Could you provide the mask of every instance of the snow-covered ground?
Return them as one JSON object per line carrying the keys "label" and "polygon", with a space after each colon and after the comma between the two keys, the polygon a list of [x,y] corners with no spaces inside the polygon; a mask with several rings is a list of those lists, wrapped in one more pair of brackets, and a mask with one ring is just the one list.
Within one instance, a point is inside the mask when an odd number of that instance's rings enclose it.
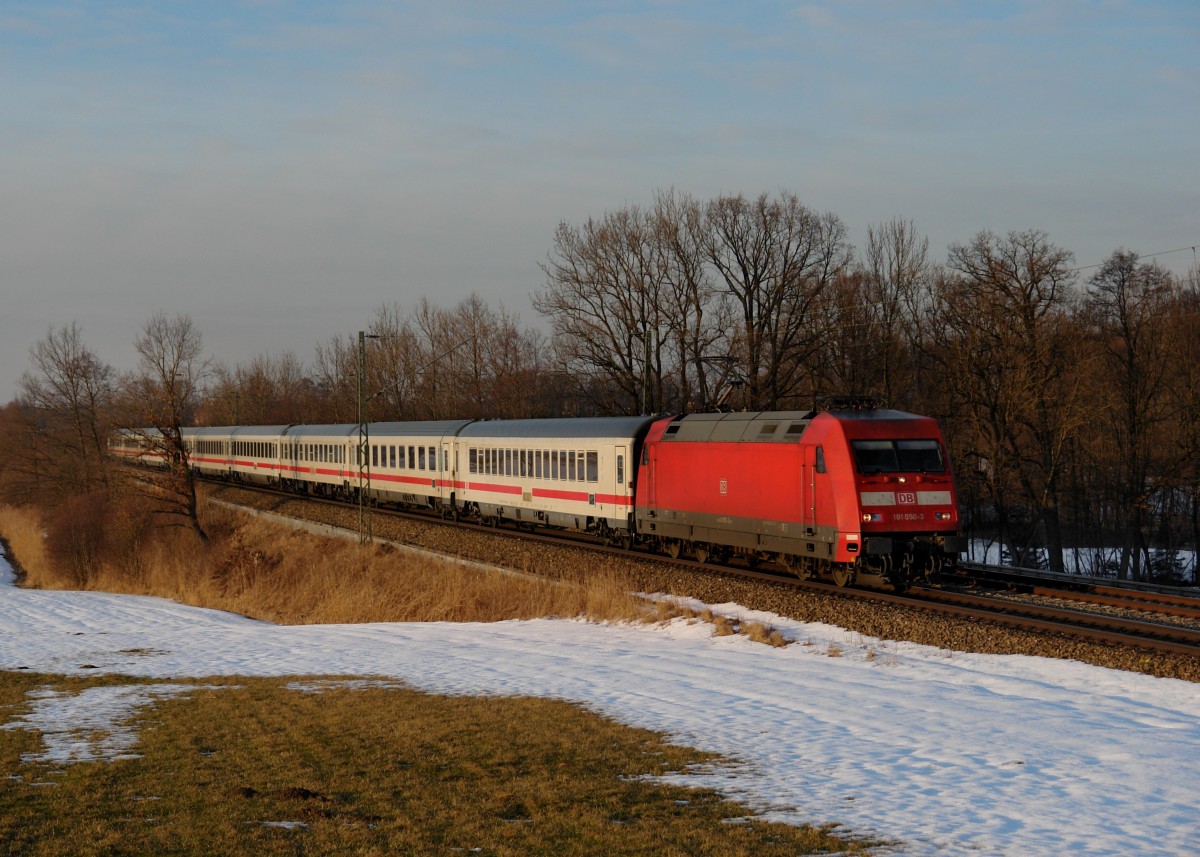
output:
{"label": "snow-covered ground", "polygon": [[[78,674],[103,672],[162,678],[331,674],[397,679],[430,691],[464,694],[528,694],[574,700],[630,724],[665,731],[684,743],[733,757],[737,764],[684,780],[745,798],[779,821],[844,824],[856,831],[904,841],[902,854],[1125,855],[1200,854],[1200,685],[1039,658],[966,654],[868,638],[834,627],[765,617],[801,643],[777,650],[739,637],[713,637],[711,626],[678,621],[667,626],[607,626],[551,620],[489,624],[403,624],[279,626],[154,598],[16,589],[8,565],[0,560],[0,668]],[[55,762],[136,754],[136,736],[123,724],[133,710],[181,687],[165,685],[148,689],[99,688],[71,697],[42,690],[23,712],[3,712],[9,728],[36,728],[44,734],[44,758]],[[721,609],[755,618],[734,604]],[[102,736],[89,743],[76,729]]]}

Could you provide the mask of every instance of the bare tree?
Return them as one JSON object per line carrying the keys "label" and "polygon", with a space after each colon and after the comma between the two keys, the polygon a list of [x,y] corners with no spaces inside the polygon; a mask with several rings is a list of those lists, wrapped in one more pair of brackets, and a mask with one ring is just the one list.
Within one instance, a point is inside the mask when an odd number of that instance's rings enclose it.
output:
{"label": "bare tree", "polygon": [[1101,384],[1113,390],[1114,407],[1108,409],[1104,438],[1109,441],[1107,458],[1116,464],[1115,508],[1122,537],[1119,577],[1142,578],[1144,566],[1149,564],[1149,548],[1145,533],[1153,455],[1159,447],[1152,442],[1154,433],[1169,417],[1168,403],[1164,395],[1168,369],[1168,325],[1163,323],[1169,314],[1172,292],[1169,274],[1157,264],[1139,263],[1137,254],[1119,250],[1107,259],[1090,281],[1089,307],[1106,371],[1100,375]]}
{"label": "bare tree", "polygon": [[181,429],[190,423],[193,407],[199,400],[201,388],[209,372],[209,363],[202,357],[202,336],[187,315],[169,316],[159,313],[146,322],[134,344],[139,357],[139,369],[126,386],[126,409],[131,418],[126,427],[137,434],[148,448],[161,455],[165,464],[164,478],[157,481],[155,496],[162,500],[161,514],[182,519],[180,524],[189,528],[202,540],[208,539],[198,520],[196,490]]}
{"label": "bare tree", "polygon": [[543,390],[547,374],[544,356],[546,348],[543,336],[537,331],[521,329],[518,317],[502,308],[493,310],[475,294],[458,305],[449,315],[449,353],[445,361],[456,384],[454,415],[481,418],[525,418],[554,415],[546,407]]}
{"label": "bare tree", "polygon": [[[668,283],[664,255],[656,238],[654,222],[640,209],[633,207],[606,214],[601,221],[588,220],[581,228],[561,223],[555,233],[554,247],[547,262],[542,265],[547,280],[545,288],[532,296],[534,308],[552,321],[556,345],[566,373],[584,379],[581,389],[600,409],[619,412],[656,411],[661,407],[665,333],[672,323],[662,297]],[[616,389],[609,389],[602,381],[609,380]],[[649,381],[649,392],[642,392]]]}
{"label": "bare tree", "polygon": [[109,414],[115,391],[113,370],[83,344],[80,328],[74,322],[67,326],[51,330],[30,349],[31,368],[21,377],[22,405],[34,422],[32,428],[42,435],[43,442],[28,448],[47,457],[36,467],[53,472],[55,485],[62,491],[85,492],[106,482],[105,451]]}
{"label": "bare tree", "polygon": [[706,409],[728,392],[727,362],[730,348],[729,330],[732,319],[728,303],[716,287],[707,264],[708,233],[704,206],[692,197],[672,191],[657,193],[652,211],[654,238],[662,254],[664,288],[660,294],[664,317],[669,321],[667,337],[673,348],[674,388],[670,394],[664,393],[663,406],[673,410]]}
{"label": "bare tree", "polygon": [[[950,245],[949,267],[960,275],[943,280],[936,310],[947,383],[955,386],[960,420],[978,439],[978,459],[992,471],[990,482],[1001,515],[1007,507],[1007,478],[1015,479],[1042,526],[1051,568],[1063,571],[1063,544],[1060,514],[1060,481],[1068,444],[1084,425],[1081,338],[1072,316],[1073,255],[1049,243],[1043,231],[1010,232],[1003,240],[985,230],[968,245]],[[1030,532],[1010,542],[1016,560],[1027,559]]]}
{"label": "bare tree", "polygon": [[876,343],[873,362],[881,371],[880,392],[886,402],[897,404],[921,384],[918,372],[920,354],[925,346],[923,316],[932,280],[933,268],[928,257],[928,240],[919,236],[912,221],[895,218],[888,222],[869,227],[864,264],[865,275],[862,296],[871,337]]}
{"label": "bare tree", "polygon": [[775,200],[764,194],[752,201],[740,195],[719,197],[708,204],[709,260],[739,313],[734,347],[741,360],[746,386],[746,407],[770,409],[779,408],[803,393],[801,382],[821,344],[822,331],[814,323],[817,306],[834,281],[851,263],[851,250],[842,221],[831,213],[821,215],[805,207],[794,194],[783,193]]}
{"label": "bare tree", "polygon": [[1170,333],[1170,368],[1166,393],[1171,404],[1171,417],[1164,444],[1167,453],[1167,472],[1158,476],[1163,484],[1175,487],[1188,498],[1186,525],[1193,550],[1192,580],[1200,583],[1196,554],[1200,546],[1200,267],[1192,266],[1182,287],[1174,296],[1166,322]]}

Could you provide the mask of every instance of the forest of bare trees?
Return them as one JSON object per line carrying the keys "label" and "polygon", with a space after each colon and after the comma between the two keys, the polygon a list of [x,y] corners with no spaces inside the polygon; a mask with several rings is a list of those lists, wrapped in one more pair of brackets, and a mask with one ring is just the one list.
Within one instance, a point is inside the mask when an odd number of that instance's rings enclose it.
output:
{"label": "forest of bare trees", "polygon": [[[936,260],[913,223],[899,218],[871,226],[857,253],[838,215],[812,210],[793,194],[699,198],[664,190],[645,207],[630,205],[578,224],[559,224],[531,299],[546,332],[476,294],[447,309],[429,301],[381,306],[362,333],[366,407],[372,420],[541,417],[734,409],[810,409],[828,395],[872,396],[891,407],[933,415],[943,423],[960,485],[965,523],[971,535],[997,542],[1015,563],[1141,579],[1182,580],[1195,576],[1193,549],[1200,540],[1200,269],[1182,278],[1122,247],[1101,264],[1085,267],[1044,232],[979,233]],[[189,318],[155,316],[136,341],[140,367],[123,376],[87,348],[79,325],[67,319],[33,346],[18,398],[0,410],[0,500],[50,502],[104,490],[109,476],[101,451],[113,427],[153,426],[168,447],[179,425],[350,423],[358,419],[359,332],[332,333],[307,363],[295,354],[263,355],[231,367],[207,360]],[[175,509],[187,515],[195,497],[183,492]]]}

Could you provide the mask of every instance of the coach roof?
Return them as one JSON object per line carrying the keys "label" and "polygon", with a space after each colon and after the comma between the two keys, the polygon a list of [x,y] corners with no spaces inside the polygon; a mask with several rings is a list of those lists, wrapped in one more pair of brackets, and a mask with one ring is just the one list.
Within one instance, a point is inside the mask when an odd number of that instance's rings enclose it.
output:
{"label": "coach roof", "polygon": [[647,427],[659,417],[644,416],[565,418],[479,421],[471,423],[463,428],[459,436],[466,439],[511,439],[515,438],[538,439],[589,439],[609,438],[632,439],[642,435]]}

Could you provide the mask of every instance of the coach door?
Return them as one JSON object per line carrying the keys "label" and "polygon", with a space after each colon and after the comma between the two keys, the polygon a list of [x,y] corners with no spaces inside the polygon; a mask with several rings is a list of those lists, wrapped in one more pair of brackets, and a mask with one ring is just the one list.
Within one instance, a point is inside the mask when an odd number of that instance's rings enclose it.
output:
{"label": "coach door", "polygon": [[[629,511],[624,499],[628,493],[626,481],[627,477],[627,463],[625,449],[620,446],[611,446],[606,449],[607,462],[601,461],[601,477],[596,489],[600,492],[597,497],[597,506],[609,516]],[[605,505],[613,505],[615,509],[605,510]]]}

